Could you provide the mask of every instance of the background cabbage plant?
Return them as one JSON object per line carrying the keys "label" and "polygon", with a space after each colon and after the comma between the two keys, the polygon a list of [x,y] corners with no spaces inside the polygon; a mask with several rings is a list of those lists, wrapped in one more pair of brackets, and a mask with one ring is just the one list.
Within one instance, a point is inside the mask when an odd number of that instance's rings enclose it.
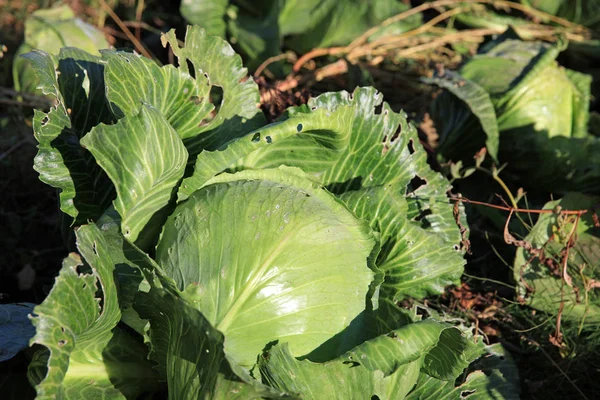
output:
{"label": "background cabbage plant", "polygon": [[[286,0],[264,0],[252,2],[246,2],[223,0],[186,0],[181,3],[181,13],[188,22],[204,27],[209,34],[226,38],[238,48],[248,59],[249,65],[254,68],[267,58],[279,54],[284,46],[301,54],[316,48],[347,45],[359,35],[388,18],[410,9],[409,5],[393,0],[376,0],[367,2],[354,0],[308,0],[304,1]],[[389,25],[384,29],[378,30],[376,37],[386,34],[398,34],[418,27],[422,21],[421,15],[417,14],[409,18]]]}
{"label": "background cabbage plant", "polygon": [[449,71],[426,81],[448,89],[432,102],[431,113],[439,133],[439,152],[444,159],[468,162],[481,147],[486,146],[491,156],[500,162],[508,164],[508,170],[527,178],[526,187],[558,192],[573,191],[599,193],[600,167],[595,156],[600,150],[600,141],[588,132],[590,89],[591,77],[559,66],[554,60],[565,47],[563,42],[553,45],[540,42],[526,42],[518,40],[513,33],[509,32],[482,47],[479,53],[466,62],[456,73]]}
{"label": "background cabbage plant", "polygon": [[92,54],[98,55],[100,49],[107,49],[109,45],[102,31],[76,17],[72,9],[66,5],[46,9],[37,10],[30,15],[25,22],[25,36],[24,41],[16,52],[13,65],[13,76],[15,89],[22,92],[40,94],[36,89],[38,81],[34,71],[29,64],[20,55],[26,54],[34,49],[39,49],[56,55],[62,47],[76,47]]}

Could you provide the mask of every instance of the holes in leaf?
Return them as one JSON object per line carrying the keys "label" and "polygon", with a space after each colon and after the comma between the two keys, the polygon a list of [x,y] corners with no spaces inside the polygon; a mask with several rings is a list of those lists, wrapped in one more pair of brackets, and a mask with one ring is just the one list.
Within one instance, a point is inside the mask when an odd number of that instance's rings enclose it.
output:
{"label": "holes in leaf", "polygon": [[458,244],[454,244],[456,245],[453,245],[453,249],[456,251],[459,251],[460,250],[460,246]]}
{"label": "holes in leaf", "polygon": [[203,101],[203,97],[201,97],[194,95],[189,98],[190,101],[194,103],[195,106],[200,105]]}
{"label": "holes in leaf", "polygon": [[68,341],[63,339],[64,340],[59,340],[58,343],[57,343],[59,347],[61,347],[68,343]]}
{"label": "holes in leaf", "polygon": [[352,368],[357,367],[361,365],[359,362],[353,361],[344,361],[343,364],[346,364],[350,366],[350,368]]}
{"label": "holes in leaf", "polygon": [[425,218],[426,217],[432,214],[432,211],[429,209],[424,209],[426,210],[422,210],[413,220],[417,222],[420,222],[424,220]]}
{"label": "holes in leaf", "polygon": [[413,193],[419,189],[423,185],[427,184],[427,181],[421,178],[417,175],[415,175],[411,180],[407,188],[406,194]]}
{"label": "holes in leaf", "polygon": [[416,308],[416,314],[421,316],[424,318],[429,318],[431,315],[430,311],[427,309],[423,307],[421,307],[417,305]]}
{"label": "holes in leaf", "polygon": [[272,142],[272,138],[270,136],[266,136],[265,139],[268,144],[271,144]]}
{"label": "holes in leaf", "polygon": [[413,139],[410,139],[407,146],[410,154],[412,154],[411,155],[415,153],[415,151]]}
{"label": "holes in leaf", "polygon": [[47,115],[42,119],[41,124],[43,126],[44,126],[48,123],[49,119]]}
{"label": "holes in leaf", "polygon": [[189,74],[194,78],[195,78],[195,69],[192,63],[189,59],[186,59],[185,62],[187,65]]}
{"label": "holes in leaf", "polygon": [[256,143],[258,143],[260,140],[261,136],[260,132],[258,132],[254,134],[251,140],[251,142]]}
{"label": "holes in leaf", "polygon": [[95,255],[97,256],[98,255],[96,242],[94,241],[92,245],[92,250],[94,254]]}
{"label": "holes in leaf", "polygon": [[[210,90],[210,100],[212,104],[213,104],[215,108],[213,112],[217,115],[222,105],[223,100],[224,98],[223,93],[223,89],[219,86],[217,86],[213,85]],[[205,74],[207,77],[209,76]]]}
{"label": "holes in leaf", "polygon": [[371,398],[371,400],[380,400],[380,397],[376,395],[372,395]]}
{"label": "holes in leaf", "polygon": [[[393,143],[396,141],[402,132],[402,126],[403,125],[399,124],[396,130],[390,139],[390,142]],[[387,114],[387,109],[386,112]]]}
{"label": "holes in leaf", "polygon": [[[381,115],[383,110],[383,103],[376,105],[374,111],[375,115]],[[387,115],[387,112],[386,113]]]}
{"label": "holes in leaf", "polygon": [[390,148],[387,135],[385,135],[382,141],[382,148],[381,155],[383,156],[388,152]]}
{"label": "holes in leaf", "polygon": [[466,398],[475,393],[477,391],[473,389],[471,390],[465,390],[461,392],[460,397],[462,398]]}
{"label": "holes in leaf", "polygon": [[60,328],[62,333],[65,333],[65,329],[66,328],[62,327]]}
{"label": "holes in leaf", "polygon": [[303,128],[303,125],[302,124],[298,124],[297,127],[297,132],[301,132]]}

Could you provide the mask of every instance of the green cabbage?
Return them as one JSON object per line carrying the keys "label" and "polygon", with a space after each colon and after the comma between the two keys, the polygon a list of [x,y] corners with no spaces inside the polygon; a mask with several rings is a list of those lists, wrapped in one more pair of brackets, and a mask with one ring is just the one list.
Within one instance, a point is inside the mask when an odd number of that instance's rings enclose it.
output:
{"label": "green cabbage", "polygon": [[[566,45],[562,42],[554,45],[538,42],[525,42],[507,34],[483,47],[481,52],[465,63],[457,74],[450,72],[427,81],[448,89],[432,103],[431,113],[440,134],[439,152],[445,160],[469,162],[477,150],[487,144],[489,153],[503,163],[508,163],[508,170],[523,177],[522,186],[550,191],[579,191],[591,193],[600,193],[600,141],[587,132],[591,77],[559,66],[555,60]],[[499,141],[498,150],[488,144]],[[484,115],[475,111],[483,108],[487,111]]]}

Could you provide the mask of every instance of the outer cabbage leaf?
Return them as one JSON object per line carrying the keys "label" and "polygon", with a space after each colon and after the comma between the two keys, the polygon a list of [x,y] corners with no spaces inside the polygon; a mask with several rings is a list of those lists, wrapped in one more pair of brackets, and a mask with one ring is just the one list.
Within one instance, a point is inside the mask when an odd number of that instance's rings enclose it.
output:
{"label": "outer cabbage leaf", "polygon": [[[214,152],[204,152],[197,159],[194,174],[183,182],[179,192],[179,200],[184,199],[214,175],[225,169],[261,169],[284,165],[297,167],[338,195],[360,217],[370,222],[373,229],[381,233],[383,251],[376,263],[389,274],[388,283],[391,290],[385,293],[393,298],[409,295],[421,297],[428,293],[440,293],[444,286],[457,281],[461,274],[464,263],[460,249],[461,235],[453,217],[453,209],[445,194],[451,187],[444,178],[429,168],[424,150],[419,146],[416,131],[406,120],[402,113],[394,113],[382,100],[381,95],[371,88],[359,88],[352,94],[345,92],[329,93],[310,100],[307,106],[290,109],[286,119],[255,131],[236,141],[231,142]],[[381,105],[382,113],[376,113],[375,108]]]}
{"label": "outer cabbage leaf", "polygon": [[[162,40],[164,47],[168,42],[179,61],[179,68],[169,65],[160,67],[153,62],[138,55],[112,51],[103,51],[103,59],[107,60],[106,75],[107,97],[118,110],[126,115],[136,115],[143,102],[149,103],[162,113],[184,141],[191,155],[195,155],[205,148],[212,149],[261,125],[264,119],[258,107],[259,101],[258,87],[251,78],[247,78],[247,71],[242,65],[241,58],[236,54],[228,43],[218,37],[208,36],[206,32],[197,26],[192,26],[187,29],[184,47],[180,48],[173,30],[163,35]],[[215,86],[222,89],[223,95],[219,108],[213,118],[214,107],[211,103],[211,91]],[[188,62],[194,67],[191,71]]]}
{"label": "outer cabbage leaf", "polygon": [[53,54],[58,54],[61,48],[68,47],[76,47],[92,54],[99,55],[99,49],[104,49],[109,47],[103,32],[94,26],[86,23],[80,19],[76,18],[71,8],[65,5],[46,9],[37,10],[30,15],[25,22],[25,41],[18,49],[14,59],[13,74],[15,89],[24,92],[35,92],[39,82],[33,70],[27,61],[19,56],[35,49],[41,50]]}
{"label": "outer cabbage leaf", "polygon": [[34,169],[40,173],[40,180],[60,190],[60,207],[62,211],[72,217],[76,225],[98,218],[110,204],[114,195],[114,188],[105,173],[95,162],[92,156],[79,143],[80,139],[95,126],[101,123],[111,124],[116,120],[105,99],[104,67],[98,58],[78,49],[69,48],[61,50],[57,57],[38,51],[23,55],[30,61],[39,79],[42,92],[54,99],[55,103],[46,114],[36,109],[33,124],[35,137],[39,143],[39,150],[34,162]]}
{"label": "outer cabbage leaf", "polygon": [[185,46],[180,48],[173,30],[162,36],[162,42],[165,47],[168,42],[174,54],[178,57],[180,70],[188,72],[188,60],[194,67],[195,75],[204,74],[208,78],[211,85],[221,87],[223,92],[223,98],[218,112],[214,118],[193,137],[186,137],[186,145],[190,154],[196,154],[203,149],[214,149],[232,139],[240,136],[263,124],[264,118],[258,106],[260,102],[260,97],[257,84],[247,76],[247,70],[243,68],[241,58],[236,54],[228,43],[219,38],[207,36],[201,28],[192,26],[187,28]]}
{"label": "outer cabbage leaf", "polygon": [[[96,225],[86,225],[77,230],[78,249],[92,268],[91,273],[77,273],[83,264],[79,255],[72,253],[65,261],[53,288],[43,303],[35,307],[32,321],[36,329],[36,335],[31,339],[31,344],[37,343],[47,347],[30,366],[30,378],[34,381],[39,399],[70,398],[119,398],[134,397],[143,392],[156,389],[157,383],[156,375],[145,358],[146,350],[144,345],[125,332],[116,327],[121,317],[117,287],[113,277],[116,263],[111,253],[122,251],[108,245]],[[95,292],[102,290],[102,306]]]}
{"label": "outer cabbage leaf", "polygon": [[[431,170],[426,159],[427,155],[419,143],[416,129],[406,121],[406,114],[393,112],[387,103],[383,102],[382,95],[373,88],[357,88],[352,94],[345,92],[327,93],[310,100],[306,106],[290,109],[286,129],[295,128],[296,135],[276,141],[269,137],[268,127],[260,131],[263,142],[258,149],[229,167],[249,169],[275,167],[281,164],[301,168],[336,195],[385,185],[391,193],[404,195],[408,203],[408,216],[420,225],[438,233],[447,241],[456,244],[460,241],[460,234],[452,216],[452,208],[445,193],[452,187],[443,176]],[[251,133],[245,138],[254,138],[257,133]],[[381,105],[381,113],[376,111]]]}
{"label": "outer cabbage leaf", "polygon": [[144,230],[144,236],[153,236],[160,232],[160,224],[166,217],[161,217],[161,213],[171,200],[175,188],[183,176],[188,155],[183,143],[175,131],[158,110],[148,105],[143,105],[137,115],[126,116],[113,125],[99,125],[81,140],[82,145],[90,151],[99,165],[105,170],[115,185],[117,197],[113,204],[121,219],[121,229],[127,239],[137,241]]}
{"label": "outer cabbage leaf", "polygon": [[[545,205],[544,209],[554,209],[558,207],[571,210],[591,210],[583,215],[575,228],[574,217],[565,220],[554,213],[542,214],[535,225],[525,239],[532,244],[534,249],[540,249],[545,245],[544,256],[552,259],[562,268],[562,252],[567,242],[570,232],[574,229],[577,236],[574,247],[569,250],[569,255],[567,272],[572,279],[573,287],[563,283],[561,270],[553,272],[548,265],[542,263],[529,252],[522,248],[518,248],[514,263],[514,276],[519,294],[525,298],[530,306],[552,315],[556,314],[562,298],[565,304],[562,315],[563,320],[596,326],[600,321],[600,294],[589,285],[595,281],[600,281],[600,229],[594,221],[594,213],[600,201],[600,197],[590,197],[574,193],[566,195],[563,199],[550,202]],[[527,295],[526,285],[535,291]]]}
{"label": "outer cabbage leaf", "polygon": [[370,287],[376,274],[368,265],[376,241],[369,227],[357,219],[336,199],[314,183],[284,169],[280,170],[245,171],[230,175],[220,175],[177,207],[166,223],[156,252],[157,261],[176,282],[179,290],[186,290],[186,296],[214,327],[226,335],[225,352],[242,367],[250,368],[265,345],[274,340],[286,340],[295,355],[305,355],[348,326],[353,319],[370,305],[373,293]]}
{"label": "outer cabbage leaf", "polygon": [[480,399],[484,400],[507,399],[520,399],[518,369],[510,354],[499,343],[485,347],[485,355],[473,363],[469,370],[476,369],[468,373],[465,380],[457,385],[453,382],[439,380],[422,372],[415,386],[405,399],[418,399]]}
{"label": "outer cabbage leaf", "polygon": [[461,278],[464,261],[460,249],[447,242],[442,235],[430,229],[425,229],[407,216],[408,203],[402,194],[390,192],[387,186],[349,192],[340,197],[356,215],[370,222],[372,228],[380,233],[382,249],[377,258],[376,265],[386,274],[380,296],[396,301],[408,297],[423,298],[430,294],[443,293],[445,287],[455,283]]}
{"label": "outer cabbage leaf", "polygon": [[[463,103],[439,100],[432,104],[432,114],[437,115],[436,129],[443,134],[439,137],[438,150],[448,159],[471,153],[475,154],[484,144],[491,156],[496,159],[498,154],[499,134],[495,111],[488,92],[472,81],[463,79],[453,71],[445,71],[442,75],[431,78],[423,79],[424,82],[436,85],[447,90],[462,101]],[[471,118],[470,113],[474,114],[481,123],[481,125]],[[481,128],[484,132],[486,140],[482,141]],[[462,132],[456,132],[457,127],[461,128]],[[444,92],[441,96],[451,96]],[[460,149],[459,154],[452,151]],[[470,122],[469,127],[463,125]],[[467,106],[469,110],[464,109]]]}
{"label": "outer cabbage leaf", "polygon": [[479,355],[478,346],[462,335],[458,329],[432,320],[407,325],[363,343],[336,359],[323,363],[316,363],[306,360],[297,360],[290,353],[286,345],[277,345],[266,351],[258,362],[262,378],[272,386],[284,391],[298,393],[304,398],[328,398],[345,397],[369,398],[376,396],[381,399],[395,398],[402,399],[414,386],[421,370],[440,379],[452,381]]}
{"label": "outer cabbage leaf", "polygon": [[153,287],[148,294],[138,294],[135,307],[142,318],[146,318],[150,321],[149,336],[152,351],[149,356],[158,362],[161,374],[166,378],[169,390],[169,399],[203,399],[207,398],[218,399],[287,398],[284,394],[262,385],[249,376],[237,371],[245,380],[241,378],[233,372],[223,350],[224,336],[213,327],[193,305],[170,290],[168,285],[163,289]]}

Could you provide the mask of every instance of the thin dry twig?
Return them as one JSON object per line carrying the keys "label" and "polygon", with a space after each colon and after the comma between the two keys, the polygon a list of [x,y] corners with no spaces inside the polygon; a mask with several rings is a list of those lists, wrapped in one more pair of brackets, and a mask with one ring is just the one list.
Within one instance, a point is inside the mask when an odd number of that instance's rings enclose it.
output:
{"label": "thin dry twig", "polygon": [[135,36],[131,31],[123,22],[107,3],[103,0],[99,0],[99,3],[101,6],[111,17],[123,32],[141,54],[150,59],[153,59],[152,55],[148,51],[144,46]]}
{"label": "thin dry twig", "polygon": [[[453,201],[456,201],[485,206],[492,208],[499,209],[504,211],[529,213],[536,214],[540,214],[555,213],[555,210],[547,209],[543,210],[531,209],[526,209],[516,208],[508,206],[501,206],[483,202],[471,200],[463,197],[451,196],[449,199]],[[588,212],[588,210],[561,210],[560,213],[564,215],[582,215]]]}
{"label": "thin dry twig", "polygon": [[345,47],[334,47],[330,48],[320,48],[314,49],[309,52],[305,54],[297,60],[293,67],[293,72],[295,73],[299,72],[303,65],[310,60],[315,58],[324,56],[329,55],[335,55],[333,56],[341,55],[347,52]]}
{"label": "thin dry twig", "polygon": [[262,73],[269,65],[273,63],[284,59],[289,61],[294,60],[295,62],[295,54],[288,52],[267,58],[256,70],[253,74],[254,78],[258,78]]}

